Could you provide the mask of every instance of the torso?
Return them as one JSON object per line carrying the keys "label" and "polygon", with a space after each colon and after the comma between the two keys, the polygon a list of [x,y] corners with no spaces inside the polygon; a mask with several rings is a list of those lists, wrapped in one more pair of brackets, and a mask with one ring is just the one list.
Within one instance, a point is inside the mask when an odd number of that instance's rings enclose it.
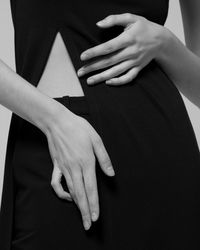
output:
{"label": "torso", "polygon": [[38,89],[45,94],[51,97],[57,97],[65,95],[76,96],[83,96],[84,94],[78,77],[71,60],[69,54],[60,34],[61,33],[57,33],[57,35],[55,39],[45,68],[41,78],[37,86]]}
{"label": "torso", "polygon": [[[78,96],[84,95],[80,80],[75,70],[80,62],[78,59],[79,53],[86,49],[113,38],[117,36],[121,30],[114,27],[110,30],[102,30],[95,26],[96,22],[113,13],[122,13],[129,12],[144,16],[150,20],[162,24],[165,22],[168,10],[168,0],[156,0],[152,6],[151,1],[143,0],[103,0],[103,9],[102,6],[102,0],[96,0],[95,2],[91,0],[82,1],[76,0],[69,1],[39,0],[11,0],[12,15],[15,30],[16,66],[17,72],[28,81],[35,86],[42,92],[51,97],[57,97],[65,95]],[[62,38],[60,33],[57,33],[48,59],[42,75],[41,74],[46,57],[49,52],[49,45],[53,36],[57,30],[62,30]],[[88,16],[88,9],[94,10],[98,9],[98,12],[92,11]],[[73,57],[73,65],[68,50]],[[85,93],[90,91],[86,85]],[[91,90],[91,96],[94,95]],[[69,40],[68,47],[66,45]]]}

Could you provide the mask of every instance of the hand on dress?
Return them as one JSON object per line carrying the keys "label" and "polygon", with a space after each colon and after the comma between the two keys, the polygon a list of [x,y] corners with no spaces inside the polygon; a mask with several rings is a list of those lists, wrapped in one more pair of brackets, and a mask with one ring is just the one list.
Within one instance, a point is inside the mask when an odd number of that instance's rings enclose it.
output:
{"label": "hand on dress", "polygon": [[[59,198],[70,201],[74,200],[81,213],[83,224],[87,231],[90,227],[92,222],[96,221],[98,219],[100,211],[99,206],[99,201],[96,174],[96,157],[100,167],[105,174],[111,177],[115,175],[111,160],[100,136],[89,122],[81,116],[76,115],[72,112],[68,110],[63,106],[60,106],[61,109],[57,113],[55,118],[49,125],[49,129],[44,133],[46,133],[49,149],[53,164],[53,170],[52,174],[51,185]],[[61,184],[61,176],[64,175],[69,192],[64,190]]]}
{"label": "hand on dress", "polygon": [[84,61],[91,59],[89,62],[79,69],[77,73],[80,78],[83,75],[93,71],[109,67],[110,68],[87,79],[87,84],[93,84],[104,81],[106,84],[113,85],[120,85],[125,84],[134,79],[141,70],[143,68],[153,59],[157,57],[163,46],[163,37],[164,28],[163,26],[148,20],[144,17],[128,13],[120,14],[111,15],[96,24],[101,28],[108,28],[115,25],[121,25],[125,27],[123,32],[118,36],[106,42],[91,48],[83,52],[80,58]]}

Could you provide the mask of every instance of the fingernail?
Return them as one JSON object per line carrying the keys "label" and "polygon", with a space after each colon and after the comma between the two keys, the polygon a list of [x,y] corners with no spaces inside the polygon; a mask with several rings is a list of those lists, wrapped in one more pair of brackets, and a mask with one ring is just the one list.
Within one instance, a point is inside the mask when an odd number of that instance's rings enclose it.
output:
{"label": "fingernail", "polygon": [[84,70],[80,69],[82,70],[78,70],[77,74],[79,75],[77,76],[82,76],[84,74]]}
{"label": "fingernail", "polygon": [[92,220],[95,221],[97,220],[97,216],[96,212],[93,212],[92,215]]}
{"label": "fingernail", "polygon": [[88,55],[87,53],[82,53],[81,56],[81,60],[83,60],[87,59]]}
{"label": "fingernail", "polygon": [[88,78],[87,81],[88,84],[90,84],[94,83],[94,79],[92,78]]}
{"label": "fingernail", "polygon": [[108,80],[107,79],[106,84],[108,84],[112,83],[112,80]]}
{"label": "fingernail", "polygon": [[115,173],[112,167],[109,167],[108,170],[111,176],[114,176],[115,174]]}
{"label": "fingernail", "polygon": [[84,227],[87,231],[89,229],[91,224],[90,223],[89,221],[85,221],[84,223]]}
{"label": "fingernail", "polygon": [[95,24],[99,25],[102,25],[104,22],[102,19],[101,21],[99,21]]}

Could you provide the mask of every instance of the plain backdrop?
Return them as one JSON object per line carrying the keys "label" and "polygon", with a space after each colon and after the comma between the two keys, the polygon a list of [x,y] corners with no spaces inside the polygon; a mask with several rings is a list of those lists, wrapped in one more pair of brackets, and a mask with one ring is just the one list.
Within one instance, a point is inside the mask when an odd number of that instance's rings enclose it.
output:
{"label": "plain backdrop", "polygon": [[[14,44],[14,33],[12,21],[11,17],[10,0],[1,0],[0,3],[0,58],[9,66],[15,71]],[[11,111],[4,107],[5,106],[0,105],[0,202],[1,200],[2,187],[4,170],[5,156],[7,143],[9,124],[10,126]],[[179,1],[177,0],[171,0],[170,5],[168,17],[165,25],[176,34],[181,41],[184,42],[183,28],[180,10]],[[195,132],[199,147],[200,149],[200,110],[181,94],[183,98]]]}

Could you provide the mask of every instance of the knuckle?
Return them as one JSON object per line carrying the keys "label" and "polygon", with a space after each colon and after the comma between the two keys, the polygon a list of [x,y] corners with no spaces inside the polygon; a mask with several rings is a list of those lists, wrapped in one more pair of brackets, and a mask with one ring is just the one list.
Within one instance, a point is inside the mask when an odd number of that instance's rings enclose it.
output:
{"label": "knuckle", "polygon": [[78,169],[73,169],[72,172],[72,177],[77,183],[77,181],[80,182],[82,175],[81,169],[80,168]]}
{"label": "knuckle", "polygon": [[79,165],[84,165],[85,161],[85,157],[84,159],[83,155],[77,155],[75,161],[77,166],[77,162],[78,164]]}
{"label": "knuckle", "polygon": [[102,141],[101,137],[98,135],[97,134],[94,138],[94,141],[97,146],[101,146],[103,142]]}
{"label": "knuckle", "polygon": [[103,64],[105,68],[106,67],[110,66],[111,63],[112,65],[113,61],[112,59],[108,59],[110,60],[106,60]]}
{"label": "knuckle", "polygon": [[137,22],[136,26],[137,24],[138,29],[142,29],[144,27],[145,21],[144,16],[143,18],[142,16],[138,18]]}
{"label": "knuckle", "polygon": [[143,24],[143,21],[140,17],[137,22],[138,27],[141,28]]}
{"label": "knuckle", "polygon": [[140,57],[137,52],[133,54],[132,55],[133,58],[131,62],[132,67],[139,64],[140,62]]}
{"label": "knuckle", "polygon": [[104,48],[104,50],[106,53],[110,53],[113,49],[113,46],[111,44],[107,44]]}
{"label": "knuckle", "polygon": [[52,158],[53,164],[56,165],[58,161],[58,159],[56,155],[55,154]]}
{"label": "knuckle", "polygon": [[97,64],[92,63],[94,64],[90,64],[87,68],[88,71],[93,70],[95,70],[97,66],[95,65]]}
{"label": "knuckle", "polygon": [[81,165],[82,169],[84,169],[82,168],[86,169],[90,166],[91,162],[91,158],[87,156],[88,157],[83,157],[80,159],[79,160],[79,164]]}
{"label": "knuckle", "polygon": [[64,166],[64,170],[65,168],[69,170],[73,167],[74,167],[76,163],[74,159],[75,158],[68,158],[67,161],[64,162],[63,160],[62,166]]}
{"label": "knuckle", "polygon": [[76,156],[72,159],[69,161],[68,165],[71,171],[74,172],[78,172],[80,163],[82,162],[82,157],[78,155]]}
{"label": "knuckle", "polygon": [[138,16],[138,20],[142,22],[146,21],[147,19],[143,16]]}
{"label": "knuckle", "polygon": [[118,64],[118,66],[114,68],[114,67],[109,70],[109,72],[107,72],[106,76],[107,78],[111,78],[113,75],[117,73],[117,75],[120,71],[121,70],[122,70],[121,64],[120,67]]}
{"label": "knuckle", "polygon": [[94,154],[90,154],[90,156],[85,159],[85,165],[86,167],[90,167],[94,164],[95,160],[95,158]]}
{"label": "knuckle", "polygon": [[123,45],[126,46],[132,45],[135,38],[134,34],[132,34],[134,33],[129,30],[129,32],[126,32],[126,34],[122,42],[123,42]]}
{"label": "knuckle", "polygon": [[124,13],[124,18],[128,21],[131,19],[132,15],[131,13],[127,12],[128,13]]}
{"label": "knuckle", "polygon": [[94,188],[93,185],[89,184],[85,187],[87,188],[87,192],[89,196],[92,196],[94,192]]}
{"label": "knuckle", "polygon": [[127,33],[124,38],[123,40],[122,38],[122,46],[126,48],[127,47],[131,46],[133,43],[133,39],[132,34],[129,33],[131,32],[127,32]]}
{"label": "knuckle", "polygon": [[136,44],[134,46],[134,53],[138,58],[140,54],[141,54],[142,50],[142,49],[139,39],[136,38]]}
{"label": "knuckle", "polygon": [[116,16],[112,14],[110,15],[106,18],[106,19],[110,21],[114,21],[115,17]]}
{"label": "knuckle", "polygon": [[84,193],[79,191],[80,192],[76,192],[76,196],[78,201],[81,202],[83,201],[84,197]]}

